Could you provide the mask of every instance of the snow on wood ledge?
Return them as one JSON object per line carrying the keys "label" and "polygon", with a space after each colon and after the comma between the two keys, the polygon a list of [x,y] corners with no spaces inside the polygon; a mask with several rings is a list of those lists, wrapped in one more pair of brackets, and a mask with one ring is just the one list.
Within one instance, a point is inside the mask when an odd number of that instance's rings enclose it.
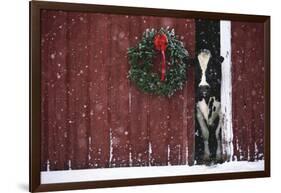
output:
{"label": "snow on wood ledge", "polygon": [[41,172],[41,184],[61,183],[72,182],[95,181],[122,179],[142,178],[157,177],[178,176],[189,175],[211,174],[220,173],[244,172],[255,171],[264,171],[264,162],[262,159],[261,161],[251,162],[244,161],[232,162],[228,162],[211,166],[200,165],[192,166],[183,165],[179,166],[163,166],[141,167],[126,167],[116,168],[94,169],[71,170],[51,171],[47,171]]}

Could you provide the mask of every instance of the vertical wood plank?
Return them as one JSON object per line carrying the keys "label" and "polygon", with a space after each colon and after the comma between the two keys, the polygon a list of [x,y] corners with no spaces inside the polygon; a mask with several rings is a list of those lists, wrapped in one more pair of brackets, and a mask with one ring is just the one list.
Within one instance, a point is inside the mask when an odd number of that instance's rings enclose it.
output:
{"label": "vertical wood plank", "polygon": [[[194,109],[195,103],[195,87],[194,82],[195,78],[194,71],[194,64],[189,64],[192,66],[188,66],[187,73],[187,82],[183,90],[184,101],[183,106],[183,125],[187,130],[187,161],[188,165],[192,165],[194,164],[194,160],[195,154],[194,156],[195,146],[195,113]],[[185,45],[185,46],[189,53],[191,58],[195,58],[195,20],[193,19],[186,19],[184,24],[185,30],[185,37],[183,41]]]}
{"label": "vertical wood plank", "polygon": [[54,40],[55,44],[53,52],[51,56],[55,56],[50,58],[53,60],[52,70],[53,68],[55,75],[54,83],[55,87],[55,104],[54,108],[56,119],[56,127],[55,125],[57,142],[55,143],[58,154],[57,167],[56,169],[67,169],[67,162],[65,161],[66,151],[66,132],[67,130],[66,125],[67,115],[66,111],[67,107],[67,99],[66,101],[67,96],[65,80],[66,80],[66,60],[65,56],[66,48],[66,29],[59,27],[64,25],[66,21],[66,12],[55,12],[53,16],[55,19],[55,23],[53,35]]}
{"label": "vertical wood plank", "polygon": [[89,40],[89,54],[90,58],[89,71],[90,76],[89,79],[90,83],[89,88],[90,112],[89,114],[90,118],[89,148],[89,155],[90,167],[98,168],[103,167],[109,167],[109,160],[110,138],[108,118],[108,111],[110,110],[108,106],[108,83],[109,79],[110,57],[110,31],[108,30],[110,26],[110,16],[99,14],[90,14],[90,32],[88,42]]}
{"label": "vertical wood plank", "polygon": [[67,116],[68,118],[66,122],[66,125],[68,129],[67,136],[67,155],[68,169],[72,169],[72,165],[75,165],[74,156],[74,147],[76,143],[76,133],[75,135],[76,126],[74,122],[75,118],[75,114],[76,108],[75,109],[76,98],[75,91],[76,87],[72,84],[75,82],[76,71],[75,62],[74,63],[72,59],[73,57],[73,51],[74,47],[72,42],[71,39],[73,36],[72,28],[73,28],[71,23],[72,19],[71,15],[67,12],[67,20],[65,26],[64,26],[67,30],[67,50],[65,54],[66,54],[66,65],[67,75],[66,79],[67,93],[68,97],[67,98]]}
{"label": "vertical wood plank", "polygon": [[[149,142],[148,121],[148,114],[149,108],[147,102],[148,96],[137,88],[135,84],[130,81],[130,106],[129,110],[130,114],[130,134],[129,132],[130,140],[131,166],[149,166]],[[133,16],[129,16],[130,25],[129,26],[129,33],[130,47],[135,47],[138,42],[142,36],[143,31],[144,29],[140,26],[141,21],[141,17]]]}
{"label": "vertical wood plank", "polygon": [[41,30],[41,62],[42,66],[41,79],[41,94],[42,98],[41,107],[41,118],[42,116],[41,130],[41,171],[45,171],[48,170],[48,163],[50,159],[49,152],[50,151],[49,146],[49,129],[48,125],[49,121],[48,110],[49,106],[48,91],[48,67],[47,63],[48,55],[48,44],[47,40],[48,40],[46,36],[48,32],[48,24],[47,26],[48,18],[48,14],[46,10],[42,10],[41,15],[41,24],[42,22]]}
{"label": "vertical wood plank", "polygon": [[87,19],[86,15],[81,13],[69,12],[69,32],[70,30],[69,39],[69,52],[68,59],[70,71],[70,82],[69,91],[70,99],[69,103],[70,119],[67,121],[70,125],[71,132],[70,141],[72,148],[73,156],[73,160],[71,160],[71,165],[72,169],[82,169],[87,167],[88,163],[88,147],[87,130],[89,123],[87,120],[86,115],[88,111],[89,106],[87,98],[87,81],[86,77],[87,75],[87,71],[86,67],[88,60],[87,51],[85,51],[85,47],[87,44],[87,36],[88,32]]}
{"label": "vertical wood plank", "polygon": [[[181,90],[182,91],[178,91],[168,100],[169,110],[168,121],[169,125],[168,132],[168,139],[167,139],[169,155],[168,159],[169,163],[167,164],[175,165],[179,165],[186,162],[186,152],[185,154],[187,141],[186,139],[184,143],[182,139],[187,137],[186,130],[186,128],[183,128],[183,105],[182,105],[184,101],[183,91]],[[182,19],[168,18],[163,18],[162,21],[162,25],[165,29],[168,25],[170,28],[175,30],[176,38],[181,41],[183,41],[185,37],[184,34],[184,24],[183,26],[184,20]]]}
{"label": "vertical wood plank", "polygon": [[[128,114],[129,106],[129,89],[128,80],[127,49],[129,47],[129,43],[128,36],[129,36],[127,27],[129,23],[128,18],[123,15],[115,15],[111,17],[111,35],[112,39],[111,44],[111,67],[110,71],[111,75],[111,94],[110,98],[111,118],[111,123],[110,123],[112,131],[112,143],[113,151],[111,167],[129,166],[129,138],[128,134],[129,130],[129,112]],[[116,37],[116,40],[113,40],[113,37]]]}
{"label": "vertical wood plank", "polygon": [[52,112],[55,112],[55,97],[56,99],[55,90],[55,77],[56,79],[55,73],[56,73],[52,67],[56,65],[53,60],[55,56],[54,49],[55,51],[55,45],[54,38],[52,32],[52,30],[54,26],[55,17],[53,16],[53,12],[48,12],[48,17],[50,28],[47,35],[49,38],[49,42],[47,60],[48,69],[49,87],[49,91],[48,89],[49,95],[49,101],[48,105],[49,105],[48,111],[49,119],[48,126],[50,130],[49,131],[49,138],[50,142],[49,143],[50,155],[49,166],[50,170],[56,170],[58,169],[58,165],[57,165],[59,157],[58,158],[57,144],[56,123],[56,114]]}
{"label": "vertical wood plank", "polygon": [[[240,102],[243,99],[242,90],[239,86],[242,82],[241,68],[244,66],[243,56],[244,55],[240,54],[241,50],[241,46],[243,45],[243,40],[237,37],[238,35],[243,33],[241,28],[236,27],[237,23],[233,22],[232,22],[231,26],[232,30],[232,42],[231,40],[232,48],[232,71],[232,75],[233,81],[232,79],[233,97],[233,130],[235,151],[235,155],[238,161],[242,160],[243,155],[242,154],[242,147],[243,141],[242,137],[243,135],[243,131],[241,127],[242,123],[240,119],[239,121],[236,115],[243,113],[242,111],[244,104]],[[239,102],[241,103],[239,106]]]}
{"label": "vertical wood plank", "polygon": [[[187,136],[188,146],[188,165],[192,165],[194,164],[195,154],[195,111],[194,107],[195,105],[195,87],[193,81],[195,78],[194,67],[190,67],[190,68],[188,71],[188,78],[189,82],[185,88],[184,91],[184,95],[186,99],[186,104],[185,102],[186,110],[184,110],[184,114],[188,114],[186,116],[186,121],[188,137]],[[193,38],[194,42],[195,42],[195,37]]]}

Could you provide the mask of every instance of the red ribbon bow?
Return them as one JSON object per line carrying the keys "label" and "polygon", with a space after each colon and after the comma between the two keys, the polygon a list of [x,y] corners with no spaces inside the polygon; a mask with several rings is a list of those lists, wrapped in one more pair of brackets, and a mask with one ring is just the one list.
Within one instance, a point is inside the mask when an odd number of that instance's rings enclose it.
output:
{"label": "red ribbon bow", "polygon": [[164,81],[165,79],[166,68],[165,57],[165,51],[167,47],[168,43],[168,39],[166,35],[164,34],[159,34],[155,35],[154,41],[154,45],[157,50],[161,51],[162,56],[162,60],[161,75],[161,81]]}

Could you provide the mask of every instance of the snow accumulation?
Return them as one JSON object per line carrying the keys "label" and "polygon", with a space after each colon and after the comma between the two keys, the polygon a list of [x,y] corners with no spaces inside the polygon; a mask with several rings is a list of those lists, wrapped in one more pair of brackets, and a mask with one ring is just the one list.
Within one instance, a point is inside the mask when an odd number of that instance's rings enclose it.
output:
{"label": "snow accumulation", "polygon": [[145,178],[154,177],[159,177],[191,175],[209,174],[222,173],[243,172],[250,171],[264,171],[264,160],[261,161],[252,162],[242,161],[226,162],[226,163],[209,166],[201,165],[189,166],[185,165],[177,166],[160,166],[138,167],[127,167],[113,168],[93,169],[71,170],[49,171],[45,171],[41,172],[41,183],[44,184],[59,183],[74,182],[93,181],[97,181],[119,179]]}

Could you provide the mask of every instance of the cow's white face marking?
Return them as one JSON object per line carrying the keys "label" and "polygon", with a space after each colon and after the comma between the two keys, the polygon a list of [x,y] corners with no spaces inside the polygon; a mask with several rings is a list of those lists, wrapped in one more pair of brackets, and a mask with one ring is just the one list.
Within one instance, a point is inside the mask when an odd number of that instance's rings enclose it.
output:
{"label": "cow's white face marking", "polygon": [[206,74],[205,74],[209,60],[211,56],[211,54],[209,50],[203,50],[198,56],[198,58],[200,66],[202,73],[201,80],[198,86],[209,86],[209,85],[206,81]]}

